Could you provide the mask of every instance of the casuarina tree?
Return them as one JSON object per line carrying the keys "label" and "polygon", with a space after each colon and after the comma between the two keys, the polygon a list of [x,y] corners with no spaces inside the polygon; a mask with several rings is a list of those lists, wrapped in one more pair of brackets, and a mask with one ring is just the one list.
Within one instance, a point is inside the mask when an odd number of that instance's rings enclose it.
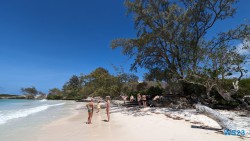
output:
{"label": "casuarina tree", "polygon": [[[206,88],[207,97],[210,98],[211,89],[216,89],[219,94],[227,101],[235,101],[232,97],[238,90],[238,83],[246,71],[243,66],[246,61],[246,56],[242,55],[237,47],[239,43],[243,44],[241,49],[247,49],[250,32],[250,28],[249,24],[242,24],[237,26],[233,29],[226,31],[219,31],[212,36],[208,34],[213,28],[216,23],[233,17],[236,11],[235,5],[237,4],[237,0],[181,0],[177,1],[171,0],[126,0],[125,3],[128,13],[132,14],[137,34],[136,38],[121,38],[113,40],[111,44],[113,49],[121,46],[123,54],[135,59],[130,69],[135,70],[139,67],[148,69],[149,73],[156,73],[146,76],[154,76],[159,79],[178,82],[183,81],[200,85]],[[239,72],[238,78],[233,83],[233,89],[226,90],[222,84],[225,79]]]}

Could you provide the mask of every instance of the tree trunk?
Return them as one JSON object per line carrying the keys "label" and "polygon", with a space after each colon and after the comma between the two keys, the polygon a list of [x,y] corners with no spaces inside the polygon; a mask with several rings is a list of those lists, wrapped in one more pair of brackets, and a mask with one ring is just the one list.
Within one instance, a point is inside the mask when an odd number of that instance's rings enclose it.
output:
{"label": "tree trunk", "polygon": [[244,105],[249,112],[250,110],[250,95],[247,95],[245,96],[241,99],[239,99]]}
{"label": "tree trunk", "polygon": [[224,100],[229,101],[234,101],[236,100],[231,97],[231,96],[237,93],[238,89],[232,89],[232,90],[228,92],[222,88],[218,86],[215,86],[215,88],[219,94],[223,97]]}
{"label": "tree trunk", "polygon": [[197,112],[198,112],[205,115],[210,118],[217,122],[221,127],[223,129],[237,130],[236,129],[236,125],[229,119],[220,113],[208,107],[203,105],[202,105],[199,104],[195,105]]}

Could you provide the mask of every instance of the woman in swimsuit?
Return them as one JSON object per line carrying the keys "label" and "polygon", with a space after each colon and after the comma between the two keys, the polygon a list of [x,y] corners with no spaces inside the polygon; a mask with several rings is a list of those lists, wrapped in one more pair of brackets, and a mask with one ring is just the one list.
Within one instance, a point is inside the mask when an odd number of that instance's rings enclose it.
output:
{"label": "woman in swimsuit", "polygon": [[146,103],[147,99],[146,100],[146,95],[142,95],[142,99],[143,107],[146,108],[147,107]]}
{"label": "woman in swimsuit", "polygon": [[110,120],[110,96],[106,96],[106,111],[108,120],[106,121],[109,122]]}
{"label": "woman in swimsuit", "polygon": [[91,99],[91,103],[90,101],[86,106],[88,111],[88,120],[87,124],[92,124],[91,120],[92,120],[93,113],[94,109],[94,106],[93,99]]}

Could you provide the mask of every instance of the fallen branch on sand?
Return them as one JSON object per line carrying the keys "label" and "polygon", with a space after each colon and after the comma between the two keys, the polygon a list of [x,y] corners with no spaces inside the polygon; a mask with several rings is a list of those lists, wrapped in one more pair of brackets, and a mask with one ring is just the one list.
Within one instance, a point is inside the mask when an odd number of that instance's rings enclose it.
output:
{"label": "fallen branch on sand", "polygon": [[228,118],[220,113],[208,107],[203,105],[197,104],[196,106],[195,104],[196,110],[196,111],[202,114],[203,114],[217,122],[222,128],[223,129],[233,129],[233,130],[237,129],[235,124]]}

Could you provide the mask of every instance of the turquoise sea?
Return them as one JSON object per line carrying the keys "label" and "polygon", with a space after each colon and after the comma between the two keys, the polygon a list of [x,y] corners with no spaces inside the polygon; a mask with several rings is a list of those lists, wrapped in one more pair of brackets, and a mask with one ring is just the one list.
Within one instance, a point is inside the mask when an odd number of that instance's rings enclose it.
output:
{"label": "turquoise sea", "polygon": [[16,100],[4,99],[0,99],[0,140],[3,141],[19,141],[32,140],[32,135],[38,133],[40,128],[44,125],[44,124],[49,123],[66,115],[74,114],[73,113],[76,107],[73,101],[59,101],[37,100]]}

